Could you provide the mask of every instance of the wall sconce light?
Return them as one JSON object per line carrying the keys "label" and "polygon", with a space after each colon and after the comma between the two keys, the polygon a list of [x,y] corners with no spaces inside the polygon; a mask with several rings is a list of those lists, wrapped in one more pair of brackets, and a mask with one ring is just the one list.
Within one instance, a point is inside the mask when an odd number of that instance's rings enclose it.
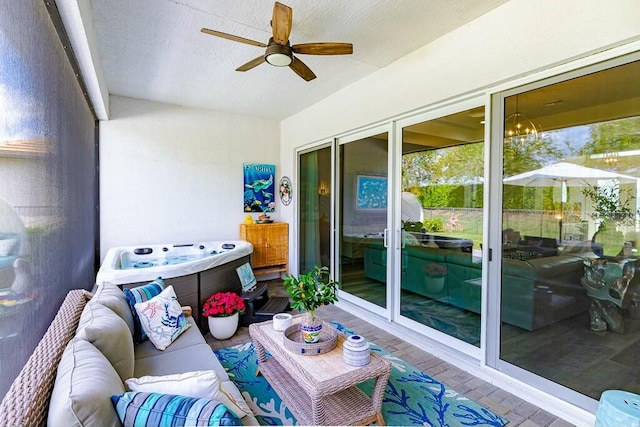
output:
{"label": "wall sconce light", "polygon": [[318,192],[321,195],[325,195],[327,191],[325,184],[321,183],[319,187]]}

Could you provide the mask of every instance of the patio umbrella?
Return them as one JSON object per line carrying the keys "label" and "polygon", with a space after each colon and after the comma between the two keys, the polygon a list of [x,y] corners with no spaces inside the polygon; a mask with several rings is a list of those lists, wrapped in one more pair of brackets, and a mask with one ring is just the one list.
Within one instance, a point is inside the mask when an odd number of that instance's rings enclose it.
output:
{"label": "patio umbrella", "polygon": [[560,162],[554,164],[548,165],[538,169],[509,177],[502,180],[505,184],[525,186],[534,186],[539,187],[554,186],[560,183],[566,186],[578,186],[597,185],[598,181],[618,179],[620,183],[635,183],[637,178],[630,176],[566,162]]}
{"label": "patio umbrella", "polygon": [[[531,171],[515,175],[504,179],[502,183],[510,185],[545,187],[561,185],[561,214],[562,216],[564,204],[567,200],[567,187],[593,186],[604,180],[616,180],[621,184],[637,183],[638,179],[632,176],[617,173],[566,162],[559,162]],[[560,220],[560,241],[562,234],[562,217]]]}
{"label": "patio umbrella", "polygon": [[422,222],[424,219],[424,215],[422,206],[419,200],[413,193],[409,192],[402,192],[401,215],[401,219],[405,221],[417,221]]}

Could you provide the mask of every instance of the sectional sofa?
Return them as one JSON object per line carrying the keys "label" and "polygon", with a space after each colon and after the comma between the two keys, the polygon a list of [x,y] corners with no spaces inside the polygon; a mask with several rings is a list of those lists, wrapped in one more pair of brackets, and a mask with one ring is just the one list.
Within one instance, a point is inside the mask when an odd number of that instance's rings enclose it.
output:
{"label": "sectional sofa", "polygon": [[[112,401],[112,396],[121,396],[135,385],[139,390],[158,391],[160,399],[175,394],[184,394],[188,397],[206,397],[206,405],[223,415],[222,421],[240,422],[245,425],[258,425],[257,420],[198,329],[192,317],[187,317],[188,326],[164,351],[159,350],[150,340],[133,343],[133,320],[127,299],[117,286],[106,284],[98,287],[95,295],[83,290],[70,291],[54,320],[0,405],[0,425],[39,426],[82,426],[87,425],[118,426],[123,425]],[[201,389],[206,389],[207,396],[187,395],[202,393]]]}
{"label": "sectional sofa", "polygon": [[[531,331],[587,311],[589,304],[586,292],[579,281],[584,273],[583,259],[590,254],[573,253],[568,255],[558,255],[537,257],[526,260],[503,258],[502,320],[507,323]],[[482,259],[459,247],[455,248],[427,247],[423,245],[408,245],[402,251],[401,273],[402,289],[476,313],[481,313],[481,291]],[[380,244],[373,243],[364,249],[365,275],[370,278],[382,282],[386,282],[386,249]],[[443,278],[430,276],[429,272],[434,270],[445,272]]]}

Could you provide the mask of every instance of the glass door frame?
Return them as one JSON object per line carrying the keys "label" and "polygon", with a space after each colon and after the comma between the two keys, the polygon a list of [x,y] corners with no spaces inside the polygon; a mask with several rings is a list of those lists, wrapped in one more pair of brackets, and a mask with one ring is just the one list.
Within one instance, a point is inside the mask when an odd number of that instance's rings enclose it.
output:
{"label": "glass door frame", "polygon": [[[395,238],[393,248],[394,256],[393,281],[399,285],[393,287],[393,295],[392,320],[400,325],[417,332],[426,337],[441,343],[449,348],[454,349],[474,358],[480,360],[485,350],[486,324],[487,277],[488,249],[483,249],[482,278],[481,324],[480,347],[472,345],[401,315],[401,256],[402,250],[401,243],[402,239],[401,216],[401,190],[403,129],[412,125],[479,107],[486,106],[486,96],[478,94],[464,98],[459,98],[452,102],[432,107],[428,110],[402,118],[394,122],[393,153],[393,168],[394,184],[393,191],[394,197],[393,234]],[[485,125],[485,148],[484,161],[487,166],[488,136],[488,126]],[[488,219],[490,205],[486,204],[487,192],[485,190],[485,201],[483,211],[483,217]],[[483,240],[487,241],[487,221],[483,220]],[[487,172],[489,168],[485,166],[485,184],[487,177]],[[488,118],[488,109],[486,115]]]}
{"label": "glass door frame", "polygon": [[388,157],[387,162],[387,176],[388,180],[387,189],[388,198],[387,205],[387,258],[386,285],[387,289],[386,296],[386,307],[382,307],[339,289],[338,295],[340,299],[356,305],[388,320],[392,320],[391,309],[393,303],[394,291],[390,290],[389,285],[394,282],[396,263],[394,258],[395,254],[391,249],[395,247],[396,241],[395,233],[390,232],[393,228],[394,196],[391,189],[395,187],[393,169],[392,149],[393,145],[393,125],[390,121],[364,128],[352,133],[340,136],[335,139],[334,160],[333,164],[334,170],[334,194],[332,207],[335,221],[332,246],[334,250],[333,257],[333,265],[336,278],[341,276],[341,267],[340,258],[341,250],[340,243],[342,234],[340,212],[337,205],[342,198],[339,184],[342,178],[340,174],[340,146],[382,133],[387,133],[388,137],[387,142]]}

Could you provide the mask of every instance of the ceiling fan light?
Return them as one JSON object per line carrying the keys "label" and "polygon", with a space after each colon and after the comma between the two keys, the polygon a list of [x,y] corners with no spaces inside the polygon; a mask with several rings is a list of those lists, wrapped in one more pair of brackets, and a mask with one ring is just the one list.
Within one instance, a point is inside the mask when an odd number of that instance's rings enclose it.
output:
{"label": "ceiling fan light", "polygon": [[273,37],[270,41],[265,53],[265,61],[274,66],[282,67],[289,66],[293,61],[293,57],[291,49],[289,45],[281,45],[273,43]]}
{"label": "ceiling fan light", "polygon": [[270,64],[274,66],[283,67],[290,65],[292,62],[292,57],[286,54],[282,53],[272,53],[274,54],[269,54],[265,56],[265,60]]}

